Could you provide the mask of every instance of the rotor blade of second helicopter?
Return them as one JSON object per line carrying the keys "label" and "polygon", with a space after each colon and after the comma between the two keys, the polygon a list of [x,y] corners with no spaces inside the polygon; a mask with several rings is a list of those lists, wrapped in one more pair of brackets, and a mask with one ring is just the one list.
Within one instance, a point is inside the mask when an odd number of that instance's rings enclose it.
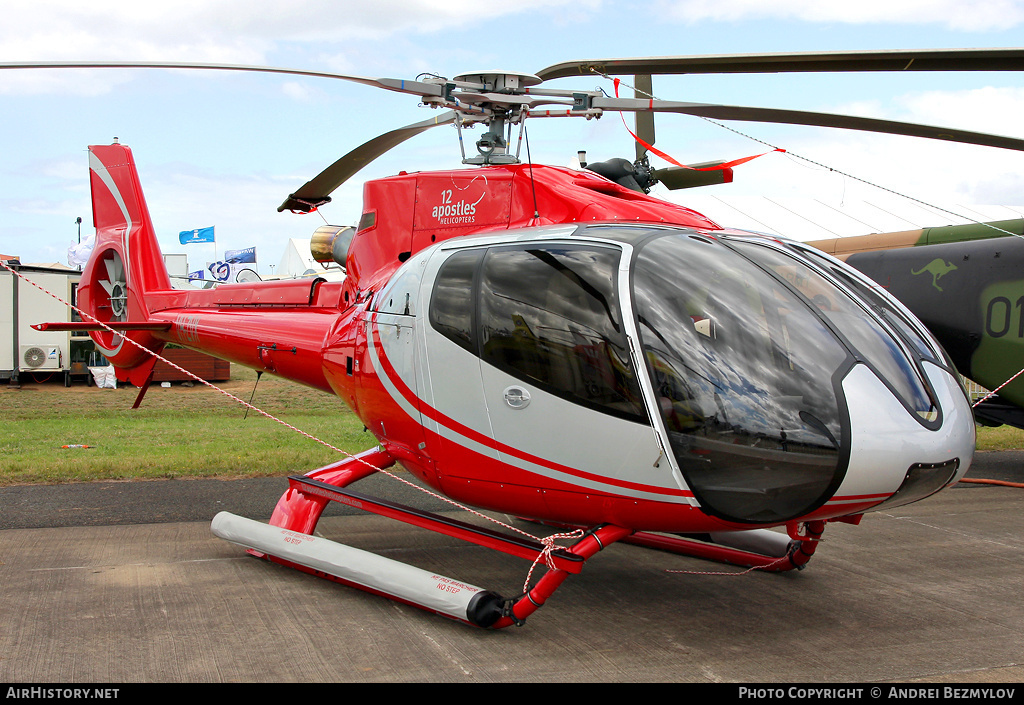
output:
{"label": "rotor blade of second helicopter", "polygon": [[723,120],[758,122],[837,128],[918,137],[1024,151],[1024,139],[950,128],[854,116],[781,109],[619,98],[594,98],[592,107],[612,111],[642,111],[678,113]]}
{"label": "rotor blade of second helicopter", "polygon": [[[643,111],[638,111],[635,115],[636,134],[638,138],[636,145],[636,159],[640,160],[646,155],[648,148],[640,140],[649,145],[654,145],[656,138],[654,115]],[[634,77],[634,89],[635,97],[639,99],[653,95],[652,75],[648,74],[639,74]]]}
{"label": "rotor blade of second helicopter", "polygon": [[1024,71],[1024,48],[979,48],[971,49],[835,51],[817,52],[706,55],[606,59],[562,62],[537,71],[536,75],[545,81],[566,77],[601,75],[742,74],[808,72],[826,72],[989,71]]}
{"label": "rotor blade of second helicopter", "polygon": [[288,197],[278,208],[278,212],[286,210],[307,212],[329,201],[329,195],[352,176],[368,164],[386,152],[407,140],[435,126],[454,123],[457,115],[456,111],[448,111],[433,118],[390,131],[374,138],[357,147],[339,159]]}

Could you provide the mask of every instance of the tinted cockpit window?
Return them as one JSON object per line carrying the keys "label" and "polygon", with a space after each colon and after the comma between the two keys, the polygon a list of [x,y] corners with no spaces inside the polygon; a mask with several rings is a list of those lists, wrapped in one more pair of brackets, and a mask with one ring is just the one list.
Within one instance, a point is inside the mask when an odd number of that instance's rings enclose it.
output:
{"label": "tinted cockpit window", "polygon": [[616,274],[621,252],[617,248],[574,244],[550,244],[462,251],[451,256],[439,269],[430,302],[430,320],[432,327],[451,341],[499,369],[558,396],[605,413],[646,423],[647,416],[623,328],[616,289]]}
{"label": "tinted cockpit window", "polygon": [[[573,402],[607,413],[636,421],[648,421],[623,327],[616,288],[617,269],[621,254],[618,248],[568,243],[491,248],[486,252],[476,288],[476,318],[472,326],[473,345],[467,345],[464,334],[470,318],[445,303],[459,290],[466,292],[466,281],[475,265],[466,252],[465,259],[455,264],[455,255],[442,269],[431,307],[434,327],[454,341],[480,355],[484,361],[520,379]],[[435,305],[447,310],[434,314]]]}
{"label": "tinted cockpit window", "polygon": [[436,278],[430,305],[430,319],[432,326],[446,337],[468,351],[475,353],[475,343],[472,328],[474,310],[473,283],[475,274],[483,255],[483,250],[470,250],[453,254],[441,267]]}
{"label": "tinted cockpit window", "polygon": [[918,324],[912,323],[901,309],[875,289],[852,273],[841,269],[836,263],[829,260],[811,247],[802,246],[799,250],[802,255],[815,262],[818,266],[837,278],[846,286],[860,295],[863,301],[867,303],[913,347],[923,359],[951,366],[937,342],[926,332],[918,328]]}

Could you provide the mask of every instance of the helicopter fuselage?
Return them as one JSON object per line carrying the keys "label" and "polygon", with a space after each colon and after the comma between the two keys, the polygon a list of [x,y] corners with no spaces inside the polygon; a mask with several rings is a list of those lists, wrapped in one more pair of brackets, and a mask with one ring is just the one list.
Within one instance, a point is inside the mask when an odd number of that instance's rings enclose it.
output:
{"label": "helicopter fuselage", "polygon": [[[209,290],[174,290],[160,285],[159,269],[141,244],[145,226],[104,238],[83,275],[80,299],[93,310],[112,311],[117,259],[126,269],[128,319],[153,321],[155,329],[124,334],[155,349],[170,341],[334,393],[352,408],[390,456],[432,487],[460,502],[530,518],[583,526],[610,524],[633,529],[684,533],[744,529],[855,515],[925,497],[962,477],[973,456],[974,428],[970,408],[947,358],[925,329],[896,302],[844,265],[800,245],[723,229],[693,211],[621,187],[595,174],[551,167],[512,165],[465,171],[405,174],[366,183],[362,218],[348,251],[344,282],[307,279],[228,285]],[[148,374],[143,354],[107,331],[93,336],[124,377],[138,381]],[[94,201],[100,214],[105,196],[95,196],[104,169],[93,165]],[[102,150],[97,147],[98,163],[117,163]]]}

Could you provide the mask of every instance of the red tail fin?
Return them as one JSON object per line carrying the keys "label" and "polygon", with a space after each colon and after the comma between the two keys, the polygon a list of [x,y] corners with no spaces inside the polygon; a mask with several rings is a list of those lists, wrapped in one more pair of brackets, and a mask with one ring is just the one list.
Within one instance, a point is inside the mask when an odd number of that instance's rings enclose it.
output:
{"label": "red tail fin", "polygon": [[[96,240],[92,255],[84,270],[79,291],[79,304],[82,309],[104,323],[128,321],[145,322],[151,313],[146,301],[147,292],[171,289],[170,283],[138,177],[130,149],[123,145],[89,146],[91,188]],[[148,377],[155,358],[124,340],[122,335],[103,331],[91,333],[101,351],[118,370],[118,377],[141,386]],[[133,331],[124,335],[157,353],[164,344],[147,331]]]}

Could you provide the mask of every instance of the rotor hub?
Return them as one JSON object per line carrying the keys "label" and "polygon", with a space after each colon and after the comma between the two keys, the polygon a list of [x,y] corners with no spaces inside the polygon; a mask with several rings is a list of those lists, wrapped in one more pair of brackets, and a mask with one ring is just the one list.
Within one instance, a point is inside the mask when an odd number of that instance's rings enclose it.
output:
{"label": "rotor hub", "polygon": [[464,83],[481,84],[487,91],[515,91],[540,84],[543,80],[534,74],[500,71],[477,71],[456,76],[453,80],[458,83]]}
{"label": "rotor hub", "polygon": [[123,282],[114,282],[112,288],[110,295],[110,303],[113,315],[115,320],[126,320],[127,308],[127,290]]}

